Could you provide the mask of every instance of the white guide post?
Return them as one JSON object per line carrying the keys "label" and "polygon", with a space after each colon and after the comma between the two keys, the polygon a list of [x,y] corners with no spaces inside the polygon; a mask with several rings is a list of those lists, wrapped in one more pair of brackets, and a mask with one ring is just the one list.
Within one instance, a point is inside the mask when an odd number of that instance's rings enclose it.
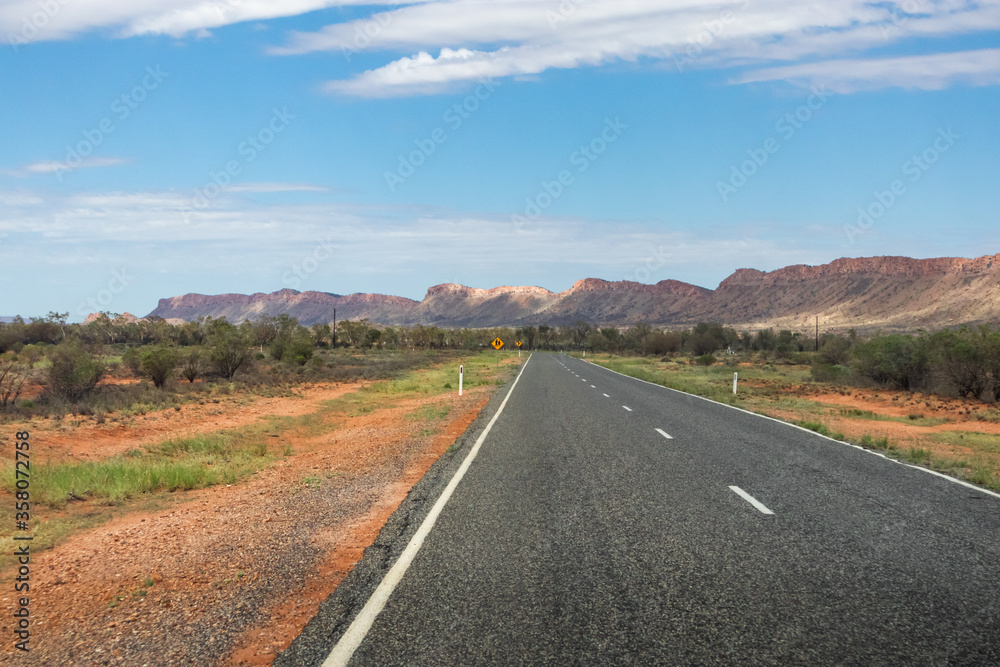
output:
{"label": "white guide post", "polygon": [[734,396],[737,392],[737,389],[738,373],[734,372],[733,389]]}
{"label": "white guide post", "polygon": [[463,388],[463,382],[464,366],[460,364],[459,379],[459,396],[462,396]]}

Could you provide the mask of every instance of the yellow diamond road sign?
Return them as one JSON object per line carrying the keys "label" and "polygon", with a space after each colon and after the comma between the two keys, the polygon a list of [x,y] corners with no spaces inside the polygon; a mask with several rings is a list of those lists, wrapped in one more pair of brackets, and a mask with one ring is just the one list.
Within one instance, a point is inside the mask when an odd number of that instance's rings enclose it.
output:
{"label": "yellow diamond road sign", "polygon": [[498,337],[492,341],[492,345],[495,349],[499,350],[504,344],[502,340]]}
{"label": "yellow diamond road sign", "polygon": [[522,342],[520,340],[516,341],[516,343],[517,348],[522,346]]}

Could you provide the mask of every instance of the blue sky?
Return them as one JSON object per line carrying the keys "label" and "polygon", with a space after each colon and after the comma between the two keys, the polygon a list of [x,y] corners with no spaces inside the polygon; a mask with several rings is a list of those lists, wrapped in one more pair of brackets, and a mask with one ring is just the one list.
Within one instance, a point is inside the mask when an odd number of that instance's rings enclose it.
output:
{"label": "blue sky", "polygon": [[357,2],[233,0],[7,0],[0,9],[0,284],[0,315],[69,311],[73,321],[95,310],[147,314],[160,298],[189,293],[268,292],[280,289],[388,293],[419,299],[430,285],[451,281],[477,287],[527,283],[560,292],[584,276],[651,283],[672,278],[712,288],[738,267],[771,269],[870,255],[973,256],[998,253],[996,159],[1000,152],[1000,0],[806,3],[789,0],[631,0]]}

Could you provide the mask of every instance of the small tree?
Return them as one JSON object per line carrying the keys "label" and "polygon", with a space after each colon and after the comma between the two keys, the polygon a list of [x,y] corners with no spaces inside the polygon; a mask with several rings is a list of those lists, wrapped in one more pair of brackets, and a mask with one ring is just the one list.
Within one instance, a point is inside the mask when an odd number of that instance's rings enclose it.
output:
{"label": "small tree", "polygon": [[598,332],[593,332],[586,337],[585,346],[592,351],[598,352],[607,350],[609,346],[608,338]]}
{"label": "small tree", "polygon": [[18,356],[21,361],[27,364],[29,369],[33,368],[36,363],[44,356],[43,347],[37,343],[24,346]]}
{"label": "small tree", "polygon": [[681,349],[683,338],[679,332],[670,332],[668,333],[654,333],[645,338],[644,349],[644,354],[652,354],[660,356],[677,353]]}
{"label": "small tree", "polygon": [[286,353],[294,362],[300,365],[304,365],[313,355],[313,340],[307,329],[300,327],[291,337]]}
{"label": "small tree", "polygon": [[0,408],[6,408],[8,404],[13,405],[19,396],[30,373],[29,367],[18,362],[17,358],[12,354],[5,354],[0,359]]}
{"label": "small tree", "polygon": [[135,377],[141,377],[142,373],[142,355],[137,348],[129,348],[122,354],[122,362]]}
{"label": "small tree", "polygon": [[143,374],[151,380],[157,388],[162,388],[173,373],[178,361],[176,350],[159,346],[143,353],[141,361],[141,369]]}
{"label": "small tree", "polygon": [[52,391],[66,399],[75,402],[92,392],[106,371],[105,365],[97,358],[82,348],[78,342],[60,344],[50,355],[51,365],[47,371],[48,384]]}
{"label": "small tree", "polygon": [[202,371],[201,364],[201,357],[197,350],[190,352],[184,359],[182,363],[182,374],[191,384],[200,376]]}
{"label": "small tree", "polygon": [[211,338],[212,348],[210,359],[216,371],[226,379],[230,381],[237,371],[249,362],[251,355],[249,347],[249,341],[235,328],[218,332]]}

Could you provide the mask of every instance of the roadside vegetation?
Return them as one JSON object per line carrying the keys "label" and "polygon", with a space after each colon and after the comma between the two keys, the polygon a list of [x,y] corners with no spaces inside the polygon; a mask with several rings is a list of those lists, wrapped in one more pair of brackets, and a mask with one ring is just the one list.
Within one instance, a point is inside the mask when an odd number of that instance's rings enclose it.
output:
{"label": "roadside vegetation", "polygon": [[[390,408],[412,399],[442,397],[457,391],[458,366],[463,364],[465,390],[481,386],[498,386],[509,380],[515,365],[498,363],[497,352],[429,350],[407,352],[370,350],[358,355],[347,349],[321,349],[314,352],[328,370],[305,377],[330,376],[356,384],[356,388],[304,415],[293,417],[268,417],[243,427],[180,438],[170,438],[101,459],[85,461],[33,459],[31,468],[32,526],[35,549],[40,551],[60,543],[75,533],[132,511],[168,505],[183,498],[183,492],[223,484],[237,484],[273,464],[297,453],[289,443],[336,433],[351,418]],[[163,406],[150,402],[150,410],[179,405],[185,398],[198,397],[205,401],[239,402],[241,393],[257,391],[244,381],[211,381],[202,392],[190,388],[202,385],[174,379],[158,389],[152,380],[143,383],[147,395],[163,398]],[[450,410],[433,400],[412,414],[413,438],[437,435]],[[12,461],[0,462],[1,488],[10,495],[16,490]],[[13,553],[11,537],[0,537],[0,553]],[[10,562],[8,557],[0,556],[0,569]],[[255,372],[269,372],[263,363]],[[130,416],[120,417],[127,424]],[[26,428],[32,429],[30,418]]]}
{"label": "roadside vegetation", "polygon": [[299,384],[311,382],[347,382],[390,378],[407,369],[446,361],[459,355],[489,349],[489,342],[497,337],[513,342],[517,334],[510,329],[446,331],[435,327],[376,327],[364,321],[302,326],[291,316],[265,316],[235,326],[224,319],[206,318],[176,326],[159,319],[130,321],[110,312],[86,324],[66,324],[66,314],[51,313],[46,317],[0,325],[0,422],[40,418],[61,419],[70,415],[114,421],[199,400],[217,394],[289,395]]}
{"label": "roadside vegetation", "polygon": [[[238,325],[210,317],[176,326],[159,319],[131,321],[109,312],[87,324],[66,324],[66,314],[50,313],[46,317],[0,325],[0,421],[29,431],[40,425],[131,424],[148,413],[183,410],[188,404],[245,403],[260,397],[293,397],[308,383],[358,383],[358,388],[300,418],[274,418],[240,429],[165,441],[90,463],[32,461],[33,498],[56,512],[82,505],[97,508],[137,504],[179,491],[238,481],[293,453],[280,435],[314,436],[334,431],[342,421],[414,398],[457,391],[457,365],[465,364],[465,388],[507,381],[488,342],[498,337],[505,341],[508,357],[520,340],[523,350],[569,351],[628,375],[791,421],[816,431],[1000,490],[1000,409],[1000,329],[964,327],[934,332],[862,336],[850,332],[815,337],[801,332],[764,330],[742,332],[711,322],[681,330],[663,330],[640,323],[626,328],[592,326],[588,323],[479,330],[430,327],[380,327],[364,321],[302,326],[294,318],[265,316]],[[39,531],[40,546],[57,541],[82,521],[94,522],[103,509],[56,518]],[[431,435],[448,410],[430,404],[409,415],[419,435]],[[870,397],[892,394],[900,409],[885,411]],[[10,461],[0,463],[4,491],[13,491]],[[960,403],[952,412],[938,409],[946,398]],[[740,392],[732,394],[732,373],[740,374]],[[848,405],[829,398],[851,398]],[[891,425],[898,435],[885,435]]]}

